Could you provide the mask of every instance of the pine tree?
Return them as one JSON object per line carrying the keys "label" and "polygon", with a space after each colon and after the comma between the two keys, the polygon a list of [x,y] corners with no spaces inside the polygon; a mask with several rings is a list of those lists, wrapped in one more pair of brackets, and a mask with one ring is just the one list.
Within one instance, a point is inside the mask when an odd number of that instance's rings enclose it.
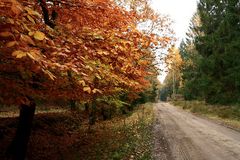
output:
{"label": "pine tree", "polygon": [[239,0],[223,0],[219,1],[213,0],[200,0],[198,7],[199,16],[202,23],[199,29],[203,34],[197,36],[195,40],[196,49],[201,56],[203,56],[203,60],[200,62],[199,66],[202,82],[202,88],[206,101],[212,103],[234,103],[239,101],[240,95],[240,75],[238,71],[240,66],[239,54],[240,48],[240,15]]}

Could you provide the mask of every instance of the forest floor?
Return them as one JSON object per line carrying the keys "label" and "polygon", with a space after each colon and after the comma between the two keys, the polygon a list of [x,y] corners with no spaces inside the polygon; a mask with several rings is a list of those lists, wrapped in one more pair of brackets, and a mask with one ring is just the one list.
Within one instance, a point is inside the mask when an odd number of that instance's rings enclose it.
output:
{"label": "forest floor", "polygon": [[[152,104],[146,104],[141,106],[130,114],[122,116],[117,116],[110,120],[103,121],[99,118],[94,126],[89,126],[87,121],[88,117],[87,113],[81,112],[75,113],[62,109],[51,110],[45,111],[37,111],[34,120],[27,156],[28,160],[99,160],[148,160],[152,159],[152,150],[153,142],[152,138],[153,116],[153,109]],[[7,111],[0,114],[4,115],[0,119],[0,159],[2,160],[6,159],[5,153],[15,133],[17,125],[17,121],[16,112],[11,111],[6,115]]]}
{"label": "forest floor", "polygon": [[240,160],[240,132],[227,127],[215,121],[192,114],[174,106],[168,103],[159,103],[154,106],[155,117],[154,136],[155,134],[154,147],[154,156],[156,160]]}

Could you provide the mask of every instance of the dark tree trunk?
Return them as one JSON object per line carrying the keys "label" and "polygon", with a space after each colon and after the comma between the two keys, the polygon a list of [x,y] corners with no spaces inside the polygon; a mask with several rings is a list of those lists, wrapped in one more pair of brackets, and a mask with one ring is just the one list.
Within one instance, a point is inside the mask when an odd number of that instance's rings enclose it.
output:
{"label": "dark tree trunk", "polygon": [[89,103],[85,103],[84,105],[86,113],[87,112],[89,112]]}
{"label": "dark tree trunk", "polygon": [[11,144],[8,149],[7,154],[8,158],[12,159],[13,160],[24,160],[26,156],[27,151],[27,147],[30,137],[33,119],[35,111],[36,106],[34,102],[32,102],[28,105],[25,104],[20,106],[20,113],[17,131],[16,130],[16,134]]}
{"label": "dark tree trunk", "polygon": [[76,101],[74,100],[70,100],[70,107],[72,111],[75,111],[76,109]]}
{"label": "dark tree trunk", "polygon": [[43,16],[45,24],[51,27],[52,28],[56,27],[55,26],[54,20],[56,19],[57,15],[57,14],[54,10],[53,13],[55,15],[51,15],[53,16],[51,20],[51,16],[50,18],[49,13],[47,5],[46,0],[39,0],[41,8],[42,8]]}
{"label": "dark tree trunk", "polygon": [[94,125],[96,121],[96,103],[94,99],[91,105],[91,112],[89,116],[89,125]]}

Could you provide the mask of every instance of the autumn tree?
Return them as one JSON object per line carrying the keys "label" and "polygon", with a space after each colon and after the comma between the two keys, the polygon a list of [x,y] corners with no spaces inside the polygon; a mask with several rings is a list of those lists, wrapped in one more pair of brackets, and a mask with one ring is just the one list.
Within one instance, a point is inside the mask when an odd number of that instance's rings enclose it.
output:
{"label": "autumn tree", "polygon": [[183,63],[181,56],[179,52],[178,48],[174,47],[170,48],[168,53],[166,57],[165,56],[165,61],[167,68],[168,73],[165,79],[164,84],[165,87],[170,89],[171,96],[174,97],[178,92],[181,87],[182,83],[182,76],[181,71]]}
{"label": "autumn tree", "polygon": [[130,12],[108,0],[80,1],[50,1],[40,0],[36,2],[28,0],[4,0],[0,2],[0,53],[0,104],[9,104],[20,105],[20,118],[18,130],[11,146],[9,152],[13,159],[24,159],[36,104],[35,103],[36,99],[56,100],[61,99],[75,101],[91,101],[94,108],[96,99],[98,97],[115,95],[125,90],[132,93],[137,93],[142,91],[150,84],[146,77],[156,72],[153,53],[151,49],[162,43],[165,44],[171,40],[167,37],[160,37],[154,34],[145,34],[137,28],[136,22],[139,17],[135,12]]}

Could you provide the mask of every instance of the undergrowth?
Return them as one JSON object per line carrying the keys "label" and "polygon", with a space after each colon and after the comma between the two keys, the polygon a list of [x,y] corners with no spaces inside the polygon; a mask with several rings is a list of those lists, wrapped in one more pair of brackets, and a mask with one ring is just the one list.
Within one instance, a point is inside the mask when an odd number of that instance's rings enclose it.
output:
{"label": "undergrowth", "polygon": [[146,104],[141,106],[131,114],[124,116],[108,121],[99,123],[95,125],[90,133],[88,133],[88,137],[90,141],[95,141],[95,145],[89,149],[88,156],[83,156],[85,155],[82,151],[78,152],[75,151],[75,158],[70,158],[76,160],[80,158],[88,160],[104,160],[102,159],[111,160],[151,160],[152,158],[151,152],[153,144],[152,143],[152,136],[153,114],[153,109],[151,104]]}
{"label": "undergrowth", "polygon": [[[36,115],[34,120],[30,142],[28,146],[28,151],[27,158],[33,160],[66,160],[64,159],[71,160],[151,160],[152,140],[153,109],[151,104],[146,104],[139,107],[130,114],[114,117],[113,119],[104,121],[98,120],[95,125],[89,127],[86,113],[57,112],[55,113],[48,113],[46,112]],[[5,159],[5,152],[15,134],[17,123],[17,117],[9,117],[5,118],[0,118],[0,159]]]}

